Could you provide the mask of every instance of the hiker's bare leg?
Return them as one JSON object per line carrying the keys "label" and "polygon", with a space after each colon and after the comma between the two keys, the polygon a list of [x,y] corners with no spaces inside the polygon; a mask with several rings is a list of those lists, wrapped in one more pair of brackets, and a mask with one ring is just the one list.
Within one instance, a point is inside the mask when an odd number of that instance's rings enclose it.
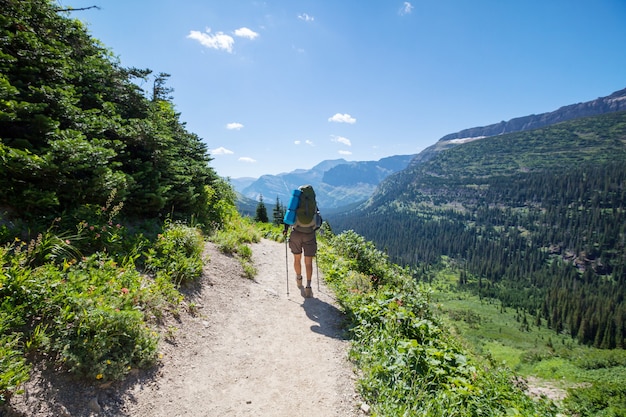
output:
{"label": "hiker's bare leg", "polygon": [[304,256],[305,264],[306,276],[307,282],[307,286],[310,287],[311,285],[313,269],[313,257],[309,256]]}
{"label": "hiker's bare leg", "polygon": [[301,264],[301,260],[302,254],[293,254],[294,258],[294,270],[296,274],[296,276],[301,276],[302,268]]}

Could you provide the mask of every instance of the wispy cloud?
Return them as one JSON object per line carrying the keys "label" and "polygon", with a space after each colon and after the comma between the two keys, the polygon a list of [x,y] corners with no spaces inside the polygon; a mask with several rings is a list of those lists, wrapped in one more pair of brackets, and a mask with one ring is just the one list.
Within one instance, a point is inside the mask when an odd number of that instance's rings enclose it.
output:
{"label": "wispy cloud", "polygon": [[300,145],[304,143],[305,144],[309,146],[314,146],[314,145],[313,141],[307,139],[307,140],[302,141],[300,140],[295,140],[294,143],[296,145]]}
{"label": "wispy cloud", "polygon": [[345,150],[341,150],[338,152],[340,155],[344,155],[347,156],[352,155],[352,152],[350,151]]}
{"label": "wispy cloud", "polygon": [[234,152],[228,149],[223,147],[219,147],[210,151],[213,155],[225,155],[234,154]]}
{"label": "wispy cloud", "polygon": [[242,27],[242,28],[235,30],[234,33],[236,36],[253,40],[259,36],[259,34],[246,27]]}
{"label": "wispy cloud", "polygon": [[234,123],[228,123],[225,127],[229,130],[239,130],[243,128],[244,126],[243,124],[236,122],[232,122]]}
{"label": "wispy cloud", "polygon": [[307,14],[307,13],[303,13],[298,15],[298,19],[308,22],[310,22],[314,21],[314,17]]}
{"label": "wispy cloud", "polygon": [[341,136],[337,136],[333,135],[332,137],[332,141],[335,142],[337,142],[343,144],[347,146],[351,146],[351,141],[347,138]]}
{"label": "wispy cloud", "polygon": [[346,114],[342,114],[338,113],[328,119],[329,122],[347,123],[352,124],[356,123],[356,119],[351,116],[352,115]]}
{"label": "wispy cloud", "polygon": [[403,16],[404,15],[412,13],[412,11],[414,7],[410,2],[404,2],[402,6],[399,11],[399,14]]}
{"label": "wispy cloud", "polygon": [[222,50],[232,53],[234,42],[234,38],[222,32],[211,33],[211,29],[207,28],[205,32],[195,31],[191,30],[187,38],[192,39],[198,41],[201,45],[211,49]]}
{"label": "wispy cloud", "polygon": [[258,162],[254,159],[250,157],[240,157],[238,160],[238,161],[246,163],[255,163]]}

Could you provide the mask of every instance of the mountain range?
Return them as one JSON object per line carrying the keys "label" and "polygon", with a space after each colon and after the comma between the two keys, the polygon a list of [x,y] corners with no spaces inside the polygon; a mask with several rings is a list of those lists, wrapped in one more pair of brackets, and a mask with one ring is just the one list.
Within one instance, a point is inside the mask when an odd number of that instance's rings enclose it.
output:
{"label": "mountain range", "polygon": [[260,198],[262,196],[266,205],[274,205],[277,198],[284,204],[288,202],[292,190],[303,184],[309,184],[313,186],[316,192],[316,198],[321,210],[328,212],[328,210],[346,206],[367,200],[381,181],[391,174],[406,168],[415,155],[399,155],[384,158],[377,161],[368,161],[350,162],[343,159],[326,160],[307,170],[302,169],[276,175],[264,175],[257,179],[236,179],[230,181],[236,191],[240,193],[239,202],[239,210],[246,214],[253,213]]}
{"label": "mountain range", "polygon": [[540,114],[520,117],[481,127],[474,127],[446,135],[416,155],[406,155],[392,156],[375,161],[347,161],[343,159],[325,160],[308,170],[302,169],[276,175],[264,175],[259,178],[240,178],[230,179],[231,184],[238,194],[238,208],[244,214],[253,214],[261,196],[267,204],[273,205],[277,198],[284,204],[289,199],[291,190],[305,183],[309,183],[315,187],[319,205],[327,212],[338,212],[347,210],[371,197],[379,184],[389,176],[408,167],[427,161],[440,152],[462,144],[489,137],[535,129],[578,118],[626,110],[626,89],[622,89],[608,96],[589,101],[564,106],[554,111]]}

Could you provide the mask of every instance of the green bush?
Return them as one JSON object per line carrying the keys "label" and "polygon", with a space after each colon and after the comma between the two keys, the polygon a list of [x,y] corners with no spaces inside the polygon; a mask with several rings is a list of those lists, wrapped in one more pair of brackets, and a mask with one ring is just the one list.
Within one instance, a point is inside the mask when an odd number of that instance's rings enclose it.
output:
{"label": "green bush", "polygon": [[200,276],[202,269],[203,238],[198,229],[178,224],[167,224],[163,232],[155,241],[148,262],[154,273],[152,277],[139,272],[135,265],[140,247],[148,243],[142,236],[127,236],[125,226],[113,225],[108,238],[99,240],[100,249],[90,254],[82,253],[75,246],[80,246],[86,253],[95,250],[92,244],[85,244],[85,237],[92,233],[86,220],[79,225],[77,234],[70,239],[56,235],[53,227],[27,243],[17,238],[0,249],[0,394],[6,401],[28,379],[30,366],[26,358],[42,358],[42,353],[68,371],[92,381],[114,380],[123,377],[130,369],[149,366],[156,360],[159,337],[156,324],[168,310],[173,312],[182,298],[174,284]]}
{"label": "green bush", "polygon": [[155,244],[145,252],[147,270],[156,274],[158,270],[168,275],[175,284],[179,285],[193,281],[201,276],[203,266],[202,253],[204,249],[204,240],[200,230],[180,223],[169,223],[165,228],[162,234],[158,234]]}
{"label": "green bush", "polygon": [[211,241],[215,243],[220,251],[225,254],[234,255],[238,258],[243,270],[243,276],[252,279],[258,273],[252,262],[252,250],[249,246],[250,243],[255,243],[259,242],[264,234],[263,229],[259,227],[262,223],[254,223],[248,218],[244,218],[236,217],[224,228],[215,232],[211,237]]}

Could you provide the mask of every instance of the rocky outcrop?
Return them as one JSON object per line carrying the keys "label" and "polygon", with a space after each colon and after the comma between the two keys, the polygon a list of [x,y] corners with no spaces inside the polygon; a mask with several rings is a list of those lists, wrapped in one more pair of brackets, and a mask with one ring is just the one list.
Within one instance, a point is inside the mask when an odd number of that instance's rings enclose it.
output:
{"label": "rocky outcrop", "polygon": [[620,111],[626,111],[626,88],[608,96],[599,98],[591,101],[564,106],[554,111],[537,115],[531,115],[517,118],[482,127],[476,127],[463,130],[455,133],[449,134],[441,138],[439,142],[443,142],[473,138],[486,137],[541,128],[554,124],[569,120]]}

